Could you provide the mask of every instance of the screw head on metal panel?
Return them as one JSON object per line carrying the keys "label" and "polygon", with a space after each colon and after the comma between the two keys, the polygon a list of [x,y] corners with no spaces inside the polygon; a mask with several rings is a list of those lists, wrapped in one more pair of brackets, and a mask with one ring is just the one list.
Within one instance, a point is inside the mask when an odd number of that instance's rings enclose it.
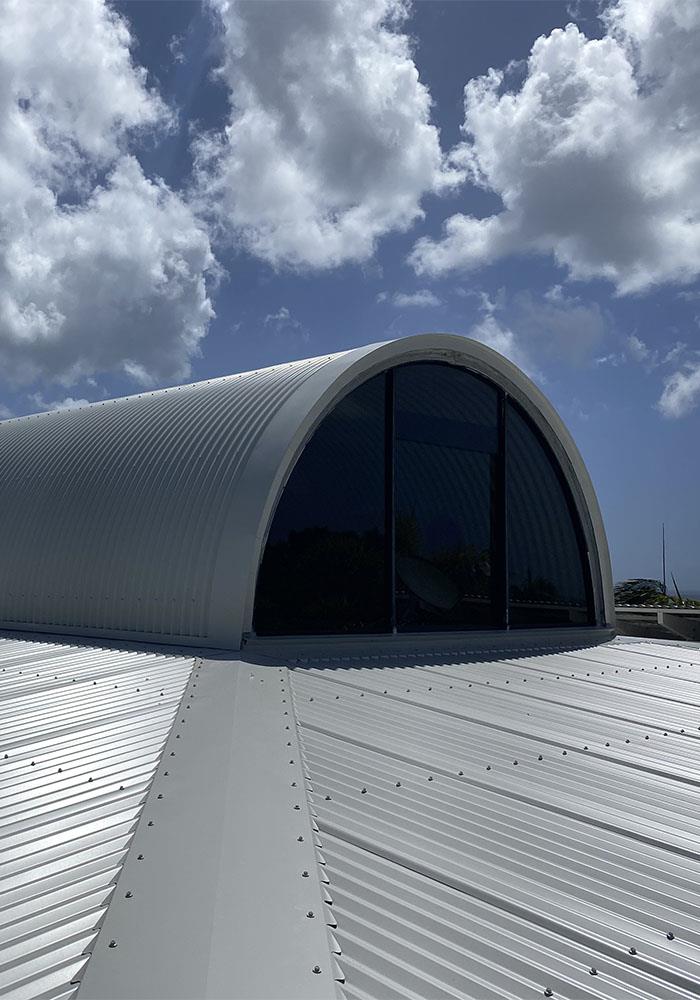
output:
{"label": "screw head on metal panel", "polygon": [[666,935],[667,939],[670,940],[674,940],[675,936],[673,932],[672,931],[668,931]]}
{"label": "screw head on metal panel", "polygon": [[565,750],[563,750],[562,753],[562,755],[566,756],[569,753]]}
{"label": "screw head on metal panel", "polygon": [[432,775],[430,777],[429,775],[427,781],[433,781],[434,779]]}
{"label": "screw head on metal panel", "polygon": [[139,854],[138,856],[137,854],[137,860],[142,860],[144,859],[144,855],[143,854]]}
{"label": "screw head on metal panel", "polygon": [[305,871],[302,871],[301,875],[303,878],[307,878],[309,877],[309,873],[307,870],[303,870]]}
{"label": "screw head on metal panel", "polygon": [[487,771],[490,771],[491,769],[491,765],[487,765],[486,768]]}
{"label": "screw head on metal panel", "polygon": [[634,947],[630,947],[629,950],[629,954],[632,955],[636,955],[637,953],[637,949]]}
{"label": "screw head on metal panel", "polygon": [[110,941],[108,947],[111,948],[115,948],[117,947],[117,943],[114,939]]}
{"label": "screw head on metal panel", "polygon": [[297,803],[293,808],[298,811],[299,809],[300,811],[300,807]]}
{"label": "screw head on metal panel", "polygon": [[591,967],[591,968],[589,971],[590,974],[594,976],[598,974],[597,970],[595,967]]}
{"label": "screw head on metal panel", "polygon": [[309,910],[306,915],[308,919],[309,918],[314,918],[315,915],[313,911]]}
{"label": "screw head on metal panel", "polygon": [[151,819],[147,824],[148,827],[153,827],[154,825],[153,821]]}
{"label": "screw head on metal panel", "polygon": [[329,801],[331,800],[331,796],[328,794],[326,795],[325,796],[325,801]]}
{"label": "screw head on metal panel", "polygon": [[399,788],[400,786],[401,788],[401,783],[402,782],[398,781],[395,783],[395,787]]}
{"label": "screw head on metal panel", "polygon": [[544,989],[544,996],[548,997],[552,997],[553,995],[553,991],[548,987]]}
{"label": "screw head on metal panel", "polygon": [[125,898],[132,898],[133,896],[133,894],[131,890],[128,890],[125,894]]}
{"label": "screw head on metal panel", "polygon": [[304,837],[301,835],[297,837],[297,841],[300,842],[304,842]]}
{"label": "screw head on metal panel", "polygon": [[320,966],[317,965],[313,967],[312,972],[315,974],[320,974],[321,970]]}
{"label": "screw head on metal panel", "polygon": [[160,793],[157,795],[157,799],[163,799],[163,795],[164,794]]}
{"label": "screw head on metal panel", "polygon": [[365,787],[364,786],[361,790],[361,794],[366,794],[367,792],[367,788]]}

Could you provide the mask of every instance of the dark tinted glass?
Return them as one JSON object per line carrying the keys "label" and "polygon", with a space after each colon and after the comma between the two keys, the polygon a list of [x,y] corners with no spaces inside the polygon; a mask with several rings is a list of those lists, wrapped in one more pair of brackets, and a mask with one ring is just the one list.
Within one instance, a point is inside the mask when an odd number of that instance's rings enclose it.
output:
{"label": "dark tinted glass", "polygon": [[385,505],[385,445],[384,440],[385,375],[380,375],[354,390],[324,419],[299,459],[283,493],[273,520],[258,579],[254,625],[257,634],[317,634],[382,632],[388,630],[384,533]]}
{"label": "dark tinted glass", "polygon": [[436,363],[406,365],[395,370],[395,457],[396,617],[399,630],[441,630],[486,627],[494,623],[493,553],[494,549],[494,493],[498,432],[498,395],[495,387],[459,369]]}
{"label": "dark tinted glass", "polygon": [[506,416],[507,438],[507,506],[508,516],[509,618],[510,626],[586,624],[590,619],[587,580],[579,538],[566,492],[548,448],[517,406],[509,401]]}

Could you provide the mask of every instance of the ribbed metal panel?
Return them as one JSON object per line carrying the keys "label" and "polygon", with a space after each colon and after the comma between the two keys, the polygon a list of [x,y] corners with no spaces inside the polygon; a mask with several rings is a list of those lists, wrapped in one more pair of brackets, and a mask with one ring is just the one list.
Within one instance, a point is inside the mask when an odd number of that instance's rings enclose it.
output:
{"label": "ribbed metal panel", "polygon": [[382,657],[299,663],[292,673],[295,704],[336,921],[348,998],[539,997],[662,998],[700,996],[700,845],[697,832],[700,809],[700,649],[616,642],[587,649],[488,659],[455,654],[409,659]]}
{"label": "ribbed metal panel", "polygon": [[596,498],[580,455],[557,414],[532,383],[508,361],[485,346],[462,337],[436,334],[412,337],[251,372],[62,411],[0,421],[0,625],[14,629],[236,649],[252,627],[255,586],[262,550],[277,500],[301,450],[323,416],[351,389],[389,367],[413,361],[436,360],[466,367],[505,389],[527,412],[552,447],[577,504],[591,561],[597,622],[612,622],[614,611],[607,545]]}
{"label": "ribbed metal panel", "polygon": [[78,408],[0,422],[0,502],[3,512],[0,534],[3,556],[0,566],[0,618],[7,627],[25,623],[110,633],[207,639],[209,595],[221,533],[242,469],[268,423],[293,392],[330,360],[325,357]]}
{"label": "ribbed metal panel", "polygon": [[143,802],[194,662],[186,657],[0,638],[0,991],[3,1000],[53,1000],[74,995],[76,979],[84,965],[125,856]]}

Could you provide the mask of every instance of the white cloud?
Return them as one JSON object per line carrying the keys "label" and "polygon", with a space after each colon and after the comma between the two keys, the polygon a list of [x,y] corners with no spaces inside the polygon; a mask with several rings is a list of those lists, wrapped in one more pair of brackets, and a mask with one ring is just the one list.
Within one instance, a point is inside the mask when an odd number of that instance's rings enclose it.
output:
{"label": "white cloud", "polygon": [[391,295],[382,292],[378,297],[378,301],[389,301],[395,306],[399,308],[420,308],[441,306],[442,302],[433,292],[427,289],[421,289],[411,293],[397,292]]}
{"label": "white cloud", "polygon": [[0,420],[8,419],[12,417],[13,415],[12,411],[5,405],[0,403]]}
{"label": "white cloud", "polygon": [[663,391],[658,402],[657,407],[663,416],[669,418],[677,418],[685,416],[694,410],[700,403],[700,361],[687,362],[683,367],[665,380]]}
{"label": "white cloud", "polygon": [[680,360],[687,348],[687,344],[681,340],[664,349],[652,348],[633,333],[625,338],[621,350],[596,358],[594,362],[597,365],[609,365],[616,367],[626,363],[631,362],[642,365],[648,374],[664,365],[674,364]]}
{"label": "white cloud", "polygon": [[287,306],[281,306],[277,312],[265,315],[263,322],[264,326],[269,327],[277,334],[285,333],[297,335],[303,343],[307,343],[310,339],[310,335],[301,322],[293,317]]}
{"label": "white cloud", "polygon": [[504,210],[484,219],[458,213],[447,220],[441,240],[421,239],[410,257],[418,273],[438,274],[451,269],[472,269],[516,252],[550,253],[576,279],[606,278],[622,293],[637,292],[663,282],[689,283],[700,274],[700,22],[700,5],[694,0],[621,0],[604,15],[607,31],[602,39],[588,39],[573,23],[534,42],[523,84],[510,91],[508,74],[494,70],[469,82],[465,89],[465,141],[452,153],[452,161],[467,171],[475,183],[500,195]]}
{"label": "white cloud", "polygon": [[132,41],[126,22],[100,0],[78,0],[37,8],[20,0],[9,0],[0,7],[0,213],[0,366],[5,379],[25,383],[42,377],[69,384],[94,372],[143,369],[151,379],[183,378],[213,313],[205,281],[217,271],[205,230],[182,199],[161,183],[147,179],[136,159],[128,154],[129,144],[145,130],[169,126],[169,115],[158,95],[147,87],[145,71],[134,64],[129,51]]}
{"label": "white cloud", "polygon": [[502,293],[495,299],[491,299],[486,293],[480,293],[481,305],[481,318],[473,325],[468,334],[470,338],[481,342],[503,355],[519,367],[532,378],[542,380],[542,375],[532,361],[526,349],[508,324],[498,317],[498,313],[502,311],[505,297]]}
{"label": "white cloud", "polygon": [[509,295],[503,287],[491,298],[484,291],[456,289],[461,298],[479,298],[482,316],[490,318],[484,329],[489,336],[495,336],[496,329],[507,330],[509,335],[503,342],[506,348],[503,352],[522,367],[542,378],[532,358],[542,361],[560,360],[573,365],[579,365],[589,360],[601,341],[609,335],[613,323],[609,313],[593,301],[585,302],[580,297],[565,294],[560,285],[555,285],[538,297],[526,290]]}
{"label": "white cloud", "polygon": [[539,299],[527,291],[515,294],[509,309],[513,324],[522,340],[527,343],[530,350],[549,359],[557,358],[578,366],[589,358],[609,332],[612,325],[611,316],[594,301],[585,302],[578,296],[566,295],[560,285],[554,285]]}
{"label": "white cloud", "polygon": [[53,410],[66,410],[75,409],[89,405],[90,401],[84,398],[76,398],[69,396],[62,399],[49,401],[45,400],[41,393],[32,393],[28,398],[38,413]]}
{"label": "white cloud", "polygon": [[456,179],[457,171],[446,171],[437,130],[430,122],[430,94],[418,77],[407,36],[400,31],[409,7],[404,0],[339,0],[333,3],[237,3],[232,0],[209,0],[221,26],[223,54],[220,77],[229,89],[231,117],[223,135],[201,136],[195,144],[197,178],[202,207],[217,223],[220,232],[271,264],[324,269],[371,257],[377,239],[387,232],[407,229],[422,213],[419,202],[424,192],[438,190]]}

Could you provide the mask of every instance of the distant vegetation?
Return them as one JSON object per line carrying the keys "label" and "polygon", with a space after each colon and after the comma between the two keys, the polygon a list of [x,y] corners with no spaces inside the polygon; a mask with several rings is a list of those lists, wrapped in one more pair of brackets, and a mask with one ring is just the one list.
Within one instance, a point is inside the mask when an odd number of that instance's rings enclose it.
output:
{"label": "distant vegetation", "polygon": [[676,587],[675,597],[667,594],[661,581],[650,579],[633,579],[619,583],[615,586],[614,595],[616,605],[649,605],[663,607],[677,607],[700,608],[700,600],[684,599]]}

